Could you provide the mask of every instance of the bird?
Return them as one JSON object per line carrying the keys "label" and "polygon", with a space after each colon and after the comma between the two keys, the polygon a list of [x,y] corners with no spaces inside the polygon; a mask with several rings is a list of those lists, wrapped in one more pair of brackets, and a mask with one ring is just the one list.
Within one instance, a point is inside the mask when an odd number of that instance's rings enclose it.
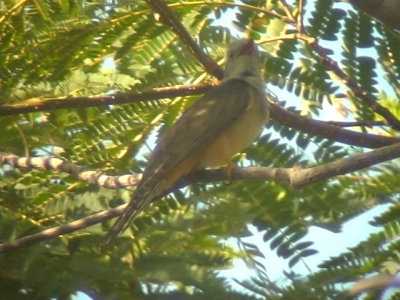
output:
{"label": "bird", "polygon": [[149,159],[140,181],[128,204],[119,218],[111,228],[103,241],[103,245],[108,245],[151,203],[154,198],[170,187],[181,178],[197,170],[227,165],[228,171],[235,166],[231,160],[233,155],[241,151],[248,146],[257,138],[269,119],[269,110],[265,95],[265,84],[262,76],[260,59],[257,44],[251,39],[239,39],[231,42],[228,48],[224,76],[220,85],[210,90],[202,96],[180,116],[177,120],[159,139]]}

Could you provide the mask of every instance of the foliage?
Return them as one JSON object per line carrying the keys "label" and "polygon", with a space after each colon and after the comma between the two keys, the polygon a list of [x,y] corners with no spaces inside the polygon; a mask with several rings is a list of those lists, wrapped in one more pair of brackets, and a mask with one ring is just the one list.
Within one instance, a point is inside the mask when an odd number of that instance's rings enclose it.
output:
{"label": "foliage", "polygon": [[[0,299],[71,299],[78,290],[95,299],[301,299],[346,299],[348,284],[377,273],[395,274],[399,265],[399,164],[394,160],[373,168],[319,182],[297,190],[282,182],[253,180],[192,186],[176,191],[151,205],[109,249],[101,250],[99,246],[111,221],[0,255]],[[315,0],[302,7],[303,1],[270,1],[250,0],[241,2],[169,1],[170,8],[195,40],[216,62],[222,62],[227,42],[233,36],[249,36],[263,42],[261,54],[269,89],[277,94],[286,109],[310,118],[326,120],[326,107],[342,120],[374,121],[387,119],[360,95],[368,95],[399,117],[400,75],[400,36],[398,32],[349,5],[328,0]],[[136,92],[161,87],[212,81],[197,58],[178,34],[163,24],[146,1],[16,1],[4,0],[0,6],[0,100],[2,106],[27,105],[50,98],[68,99],[103,94]],[[57,156],[71,162],[114,175],[142,171],[146,164],[143,154],[151,149],[155,139],[196,97],[190,96],[122,105],[104,105],[100,103],[88,108],[75,107],[0,117],[0,151],[25,156],[34,155]],[[45,170],[15,169],[3,164],[0,170],[0,242],[10,241],[114,207],[129,199],[130,189],[110,190],[83,182],[69,174]],[[321,165],[365,150],[302,132],[302,128],[291,128],[281,125],[273,117],[261,137],[244,154],[235,158],[239,165],[285,167]],[[339,228],[345,222],[384,203],[393,204],[372,223],[380,230],[346,252],[329,259],[310,275],[297,274],[295,268],[319,251],[307,237],[309,227]],[[278,284],[268,277],[268,267],[257,260],[265,256],[262,249],[246,240],[249,225],[255,226],[271,250],[287,261],[286,284]],[[239,289],[217,271],[231,268],[235,259],[243,259],[256,274],[245,281],[235,280],[243,287]],[[360,131],[393,137],[399,136],[396,127],[359,127]],[[225,21],[228,15],[233,17],[233,28],[214,24],[215,19]],[[232,238],[243,246],[238,249],[226,241]],[[115,64],[107,69],[104,61],[111,58]],[[380,293],[374,291],[364,295],[368,300]],[[325,48],[321,54],[315,47],[316,43]],[[338,65],[327,63],[329,59],[336,61]]]}

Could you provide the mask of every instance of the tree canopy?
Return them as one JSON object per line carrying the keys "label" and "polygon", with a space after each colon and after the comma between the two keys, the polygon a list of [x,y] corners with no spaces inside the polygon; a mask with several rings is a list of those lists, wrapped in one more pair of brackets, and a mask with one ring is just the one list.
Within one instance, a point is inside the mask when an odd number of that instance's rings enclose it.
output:
{"label": "tree canopy", "polygon": [[[387,288],[400,285],[395,276],[399,268],[400,207],[399,203],[400,153],[400,25],[396,13],[400,6],[395,0],[343,1],[322,0],[306,1],[249,0],[237,1],[165,1],[161,0],[103,1],[3,0],[0,8],[0,299],[72,299],[79,290],[93,299],[345,299],[351,298],[374,299],[381,297]],[[259,45],[271,118],[259,139],[233,159],[239,167],[228,176],[225,169],[199,171],[185,178],[150,205],[110,247],[102,250],[99,246],[115,217],[120,215],[146,165],[146,153],[153,148],[156,140],[200,95],[218,85],[222,76],[225,51],[230,40],[241,37],[252,38]],[[390,204],[372,223],[378,229],[354,247],[323,262],[315,272],[299,275],[294,268],[320,251],[306,235],[313,225],[338,233],[344,223],[383,204]],[[286,283],[274,282],[268,275],[268,266],[259,262],[268,248],[287,261],[287,267],[282,273]],[[253,272],[246,281],[235,280],[242,288],[234,288],[231,281],[218,271],[232,268],[234,259],[242,259]],[[262,234],[265,245],[256,245],[245,241],[251,225]],[[235,247],[229,240],[236,240],[241,247]],[[399,293],[389,296],[396,300]]]}

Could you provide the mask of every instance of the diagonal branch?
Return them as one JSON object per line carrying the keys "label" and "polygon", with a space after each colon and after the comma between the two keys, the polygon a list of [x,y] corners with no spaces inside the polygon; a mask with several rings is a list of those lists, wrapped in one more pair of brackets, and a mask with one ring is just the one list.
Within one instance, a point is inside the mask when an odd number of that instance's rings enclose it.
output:
{"label": "diagonal branch", "polygon": [[262,43],[265,43],[270,41],[286,39],[290,40],[293,39],[300,39],[304,41],[313,48],[314,51],[326,68],[332,70],[335,75],[353,92],[355,96],[362,100],[365,103],[376,113],[382,116],[386,121],[392,128],[400,130],[400,120],[396,116],[392,114],[390,110],[378,103],[378,102],[374,96],[362,90],[355,80],[346,75],[346,74],[339,66],[337,62],[330,58],[327,54],[327,50],[318,44],[315,38],[302,33],[294,33],[279,37],[268,39],[263,40]]}
{"label": "diagonal branch", "polygon": [[[311,46],[320,60],[328,69],[332,70],[335,75],[354,93],[354,95],[360,99],[367,105],[376,113],[382,116],[392,128],[400,130],[400,120],[389,110],[385,107],[380,104],[374,96],[362,90],[355,80],[346,75],[346,74],[339,66],[337,62],[330,58],[327,54],[328,51],[317,43],[317,40],[313,37],[304,34],[304,28],[302,22],[303,15],[302,14],[303,5],[302,0],[299,4],[300,8],[300,12],[297,16],[297,29],[298,33],[293,34],[294,37],[304,40],[307,44]],[[289,12],[289,8],[286,8]]]}
{"label": "diagonal branch", "polygon": [[[366,152],[311,168],[280,168],[258,167],[236,168],[231,170],[229,176],[224,168],[216,170],[202,170],[188,176],[179,182],[172,188],[155,198],[154,201],[176,189],[184,187],[194,182],[208,183],[229,180],[251,180],[255,179],[272,180],[284,182],[289,182],[294,188],[300,188],[338,175],[342,175],[359,170],[390,160],[400,157],[400,143]],[[62,235],[76,231],[121,215],[126,205],[122,205],[118,207],[100,212],[76,221],[63,225],[59,226],[28,236],[13,241],[0,244],[0,253],[27,246]]]}
{"label": "diagonal branch", "polygon": [[167,5],[163,0],[145,0],[148,4],[155,12],[159,14],[159,21],[168,26],[171,30],[175,32],[186,45],[192,53],[204,67],[207,72],[212,75],[221,80],[223,76],[223,72],[220,66],[208,55],[202,50],[192,38],[190,34],[179,20],[175,14]]}
{"label": "diagonal branch", "polygon": [[376,113],[382,116],[392,128],[400,130],[400,120],[394,115],[385,107],[379,104],[374,96],[362,90],[359,86],[356,81],[346,75],[342,69],[338,66],[337,62],[332,59],[327,55],[327,51],[321,46],[315,43],[311,44],[311,45],[314,50],[320,58],[323,64],[334,72],[346,86],[350,88],[354,95],[363,101]]}
{"label": "diagonal branch", "polygon": [[0,18],[0,25],[2,26],[5,22],[8,19],[18,10],[20,9],[30,1],[28,0],[21,0],[23,1],[18,2],[12,7],[9,9],[5,10],[5,12]]}

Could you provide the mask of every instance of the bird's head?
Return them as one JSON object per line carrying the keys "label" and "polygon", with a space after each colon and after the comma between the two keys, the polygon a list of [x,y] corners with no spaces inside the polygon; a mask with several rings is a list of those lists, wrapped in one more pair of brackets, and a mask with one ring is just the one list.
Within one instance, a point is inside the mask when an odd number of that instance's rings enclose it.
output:
{"label": "bird's head", "polygon": [[250,39],[240,39],[232,42],[228,49],[226,61],[226,65],[223,82],[232,79],[242,79],[246,81],[258,89],[263,85],[263,81],[261,73],[261,67],[259,53],[258,48],[254,41]]}

